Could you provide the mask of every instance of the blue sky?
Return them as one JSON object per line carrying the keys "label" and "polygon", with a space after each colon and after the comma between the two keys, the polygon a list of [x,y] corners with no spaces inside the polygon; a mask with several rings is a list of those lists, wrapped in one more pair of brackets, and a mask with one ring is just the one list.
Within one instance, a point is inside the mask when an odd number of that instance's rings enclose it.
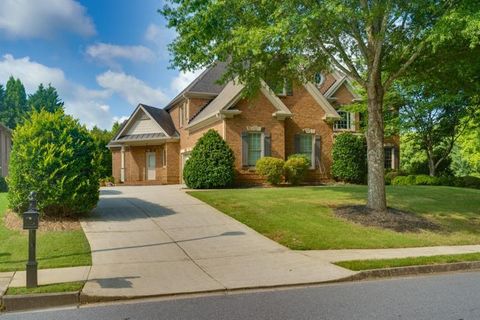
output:
{"label": "blue sky", "polygon": [[0,0],[0,83],[5,84],[10,75],[20,78],[24,84],[28,93],[33,93],[40,83],[51,84],[56,87],[65,103],[66,112],[73,115],[89,127],[95,125],[109,129],[114,121],[121,120],[130,114],[139,102],[162,107],[192,80],[198,72],[184,73],[168,68],[170,56],[166,46],[175,36],[175,32],[165,27],[165,19],[156,11],[163,6],[162,1],[148,0],[137,1],[117,0],[43,0],[39,1],[23,0]]}

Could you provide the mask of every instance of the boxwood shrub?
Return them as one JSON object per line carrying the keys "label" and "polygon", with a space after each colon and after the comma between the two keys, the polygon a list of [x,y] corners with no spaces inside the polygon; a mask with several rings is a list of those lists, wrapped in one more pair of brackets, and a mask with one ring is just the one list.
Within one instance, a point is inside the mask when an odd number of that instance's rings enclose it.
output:
{"label": "boxwood shrub", "polygon": [[310,161],[305,155],[299,154],[295,154],[290,156],[285,163],[284,167],[285,177],[286,181],[293,185],[297,185],[304,181],[307,172],[310,166]]}
{"label": "boxwood shrub", "polygon": [[282,180],[285,161],[281,159],[273,157],[261,157],[256,163],[256,169],[257,173],[265,177],[268,182],[274,185],[279,184]]}
{"label": "boxwood shrub", "polygon": [[10,208],[18,212],[24,212],[28,206],[28,196],[31,191],[37,191],[38,207],[41,213],[50,216],[72,216],[91,211],[97,203],[99,198],[99,179],[98,170],[94,158],[95,147],[93,141],[86,128],[73,118],[60,110],[54,113],[45,111],[35,112],[21,125],[17,127],[13,134],[13,147],[11,153],[8,181],[9,190],[8,197]]}
{"label": "boxwood shrub", "polygon": [[367,153],[366,140],[364,136],[360,136],[349,133],[343,133],[337,136],[336,136],[333,148],[333,158],[332,173],[335,179],[347,182],[358,183],[364,183],[367,175]]}
{"label": "boxwood shrub", "polygon": [[183,176],[186,184],[189,188],[198,189],[222,188],[232,185],[234,181],[234,153],[228,145],[218,133],[217,131],[210,129],[198,140],[190,155],[190,157],[186,162],[183,172]]}

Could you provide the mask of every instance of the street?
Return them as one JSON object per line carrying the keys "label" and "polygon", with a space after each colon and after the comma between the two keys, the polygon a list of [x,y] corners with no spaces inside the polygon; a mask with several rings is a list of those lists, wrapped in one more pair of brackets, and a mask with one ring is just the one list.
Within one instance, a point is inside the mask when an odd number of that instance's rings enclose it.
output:
{"label": "street", "polygon": [[463,320],[480,318],[480,272],[461,273],[403,278],[336,284],[258,292],[233,293],[226,295],[216,295],[194,298],[141,301],[119,302],[109,304],[84,306],[76,308],[20,313],[3,314],[0,318],[7,320],[23,319],[50,320],[63,319],[67,320],[84,319],[120,320],[153,319],[209,319],[330,319],[408,319]]}

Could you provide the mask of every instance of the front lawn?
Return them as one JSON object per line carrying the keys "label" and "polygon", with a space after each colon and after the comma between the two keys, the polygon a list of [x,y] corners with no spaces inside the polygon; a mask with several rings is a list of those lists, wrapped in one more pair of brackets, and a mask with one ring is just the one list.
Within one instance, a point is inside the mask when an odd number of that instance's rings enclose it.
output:
{"label": "front lawn", "polygon": [[[37,231],[37,255],[38,265],[39,269],[91,265],[90,246],[82,230],[75,230],[73,231],[48,231],[50,232]],[[7,207],[7,193],[0,193],[0,272],[20,270],[25,270],[25,266],[28,255],[28,233],[23,231],[15,231],[7,229],[4,225],[4,217]]]}
{"label": "front lawn", "polygon": [[447,245],[480,244],[480,190],[464,188],[423,186],[387,186],[388,205],[401,210],[413,212],[426,218],[441,226],[440,231],[427,231],[402,233],[375,227],[367,227],[344,220],[333,215],[331,207],[350,204],[365,204],[367,193],[366,186],[347,185],[347,186],[238,189],[190,192],[191,195],[209,204],[272,239],[292,249],[302,250],[319,249],[368,248],[390,248]]}

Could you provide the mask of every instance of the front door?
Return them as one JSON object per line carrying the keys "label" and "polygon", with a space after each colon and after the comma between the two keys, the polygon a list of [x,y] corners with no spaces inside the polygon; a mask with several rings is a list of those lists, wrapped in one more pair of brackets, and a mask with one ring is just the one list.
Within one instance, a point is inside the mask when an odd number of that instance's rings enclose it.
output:
{"label": "front door", "polygon": [[156,180],[156,156],[155,152],[147,152],[146,157],[147,176],[147,180]]}

